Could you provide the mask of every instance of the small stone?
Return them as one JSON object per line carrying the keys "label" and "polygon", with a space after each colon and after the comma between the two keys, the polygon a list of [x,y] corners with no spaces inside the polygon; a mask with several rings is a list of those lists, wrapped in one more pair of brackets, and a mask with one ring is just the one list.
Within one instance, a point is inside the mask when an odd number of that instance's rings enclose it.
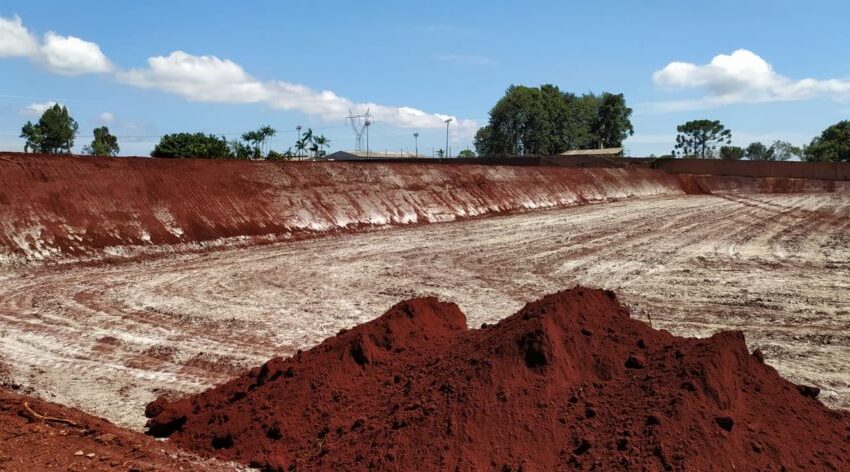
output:
{"label": "small stone", "polygon": [[80,450],[79,450],[74,453],[75,456],[82,456],[84,455],[84,451]]}
{"label": "small stone", "polygon": [[90,458],[94,458],[96,455],[96,454],[92,452],[87,454],[86,453],[86,457]]}

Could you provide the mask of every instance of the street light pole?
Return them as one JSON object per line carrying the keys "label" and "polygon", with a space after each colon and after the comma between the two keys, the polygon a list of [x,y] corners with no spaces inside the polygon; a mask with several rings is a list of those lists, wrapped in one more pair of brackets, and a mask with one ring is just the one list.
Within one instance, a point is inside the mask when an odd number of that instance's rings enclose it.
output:
{"label": "street light pole", "polygon": [[[297,133],[297,141],[300,141],[301,139],[301,133],[302,127],[301,125],[297,125],[296,127]],[[298,156],[300,160],[301,154],[301,150],[298,150]]]}
{"label": "street light pole", "polygon": [[448,152],[449,132],[449,125],[451,121],[452,123],[453,118],[449,118],[445,120],[446,126],[446,144],[445,149],[444,156],[449,157]]}
{"label": "street light pole", "polygon": [[413,135],[415,139],[415,157],[418,157],[418,140],[419,134],[418,132],[414,132]]}

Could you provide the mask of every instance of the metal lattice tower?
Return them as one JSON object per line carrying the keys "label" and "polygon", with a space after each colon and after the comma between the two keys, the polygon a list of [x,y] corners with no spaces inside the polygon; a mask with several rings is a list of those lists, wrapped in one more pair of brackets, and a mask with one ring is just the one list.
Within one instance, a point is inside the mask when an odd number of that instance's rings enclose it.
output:
{"label": "metal lattice tower", "polygon": [[365,114],[354,114],[350,108],[349,111],[349,116],[346,117],[346,121],[348,121],[354,131],[356,139],[355,151],[362,151],[362,139],[365,131],[368,135],[368,128],[372,123],[372,117],[368,108]]}

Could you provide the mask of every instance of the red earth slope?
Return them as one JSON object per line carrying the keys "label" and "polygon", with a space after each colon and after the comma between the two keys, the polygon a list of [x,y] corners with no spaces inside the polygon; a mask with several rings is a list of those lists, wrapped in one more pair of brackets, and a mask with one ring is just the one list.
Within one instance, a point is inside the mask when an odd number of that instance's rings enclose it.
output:
{"label": "red earth slope", "polygon": [[458,306],[428,298],[399,303],[380,318],[333,337],[316,347],[288,359],[275,358],[243,376],[201,394],[172,402],[160,399],[148,406],[149,433],[201,454],[238,461],[271,470],[525,470],[848,470],[850,466],[850,416],[826,409],[816,398],[818,391],[783,380],[757,353],[749,354],[741,332],[724,332],[707,339],[678,338],[631,318],[612,292],[578,288],[546,297],[493,326],[470,331]]}
{"label": "red earth slope", "polygon": [[389,225],[437,222],[532,209],[561,207],[587,202],[656,195],[682,195],[676,179],[660,170],[584,169],[438,164],[397,164],[325,162],[250,162],[244,161],[69,157],[4,154],[0,160],[0,257],[35,260],[50,260],[99,254],[125,255],[124,248],[210,241],[225,238],[265,236],[277,239]]}

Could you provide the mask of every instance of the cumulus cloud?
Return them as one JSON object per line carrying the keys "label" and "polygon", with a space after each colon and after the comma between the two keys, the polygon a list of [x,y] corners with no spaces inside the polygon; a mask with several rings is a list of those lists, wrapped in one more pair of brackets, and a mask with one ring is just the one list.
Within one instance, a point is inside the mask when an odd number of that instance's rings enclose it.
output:
{"label": "cumulus cloud", "polygon": [[769,62],[747,49],[739,49],[729,55],[723,54],[715,56],[708,64],[700,65],[684,62],[672,62],[654,73],[652,78],[655,84],[665,89],[702,89],[706,93],[703,97],[696,99],[669,101],[652,104],[659,111],[675,111],[715,107],[739,103],[755,103],[804,100],[820,97],[843,99],[850,97],[850,80],[834,79],[821,80],[809,78],[794,80],[777,73]]}
{"label": "cumulus cloud", "polygon": [[0,17],[0,57],[27,57],[37,53],[38,49],[38,44],[36,39],[24,26],[20,17],[16,15],[11,19]]}
{"label": "cumulus cloud", "polygon": [[46,33],[40,44],[17,16],[12,19],[0,18],[0,56],[26,56],[55,74],[74,75],[89,73],[109,73],[120,82],[136,87],[160,90],[180,96],[190,101],[239,104],[260,103],[277,109],[297,111],[329,121],[341,121],[351,110],[358,114],[369,110],[377,122],[408,128],[439,128],[445,126],[444,120],[452,118],[452,134],[457,137],[471,137],[478,127],[477,122],[439,113],[431,113],[405,106],[389,106],[372,103],[359,103],[326,90],[322,91],[298,84],[280,80],[260,80],[253,77],[234,61],[210,55],[194,55],[181,51],[175,51],[168,55],[149,57],[146,67],[127,70],[120,70],[114,67],[97,44],[72,36],[62,36],[53,32]]}
{"label": "cumulus cloud", "polygon": [[282,81],[261,81],[251,76],[238,64],[230,60],[207,55],[199,56],[176,50],[167,56],[159,56],[148,58],[148,67],[116,73],[118,80],[133,86],[156,89],[182,96],[190,101],[224,103],[265,103],[273,108],[298,111],[330,121],[341,121],[351,110],[359,114],[369,110],[377,121],[396,126],[412,128],[436,128],[445,126],[444,121],[451,117],[456,123],[456,132],[462,130],[470,136],[478,126],[473,120],[463,120],[453,116],[427,112],[409,107],[395,107],[369,103],[358,103],[329,91],[319,91],[303,85]]}
{"label": "cumulus cloud", "polygon": [[104,73],[112,70],[112,66],[97,44],[71,36],[62,36],[53,32],[49,32],[44,35],[43,43],[36,59],[51,71],[58,74],[67,75],[75,75],[91,73]]}
{"label": "cumulus cloud", "polygon": [[48,109],[52,107],[58,103],[54,101],[47,101],[49,102],[36,103],[32,103],[20,110],[20,114],[27,116],[39,117]]}
{"label": "cumulus cloud", "polygon": [[10,19],[0,17],[0,57],[25,57],[54,73],[65,75],[76,75],[90,73],[102,73],[112,71],[112,66],[97,44],[72,36],[64,36],[51,32],[46,33],[40,43],[36,38],[23,24],[20,17],[16,16]]}

